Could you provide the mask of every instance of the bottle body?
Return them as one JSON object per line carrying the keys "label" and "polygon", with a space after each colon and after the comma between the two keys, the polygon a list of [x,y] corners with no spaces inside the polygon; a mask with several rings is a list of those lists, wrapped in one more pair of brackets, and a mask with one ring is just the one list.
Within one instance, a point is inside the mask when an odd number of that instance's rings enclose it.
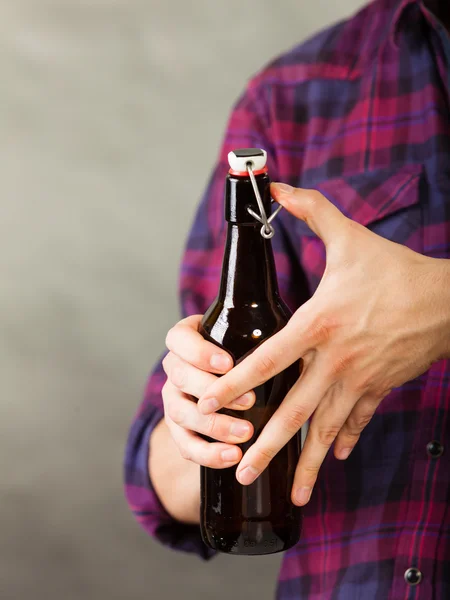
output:
{"label": "bottle body", "polygon": [[[201,466],[201,526],[202,536],[206,544],[219,551],[235,554],[254,555],[267,554],[286,550],[296,544],[300,537],[301,523],[301,509],[293,505],[290,499],[295,471],[300,455],[300,436],[296,434],[272,460],[266,470],[250,486],[243,486],[236,480],[236,466],[225,469],[212,469]],[[222,408],[223,413],[248,420],[254,427],[254,435],[248,442],[239,445],[244,453],[252,445],[299,376],[299,364],[295,363],[277,376],[255,389],[256,401],[253,407],[246,411],[234,411]],[[243,327],[240,311],[238,318],[241,327],[233,327],[233,314],[228,314],[231,332],[229,338],[225,335],[221,346],[231,352],[237,363],[249,353],[247,340],[255,329],[260,332],[262,311],[256,317],[249,315]],[[287,322],[280,310],[279,318],[274,320],[274,334]],[[200,331],[206,339],[218,343],[211,337],[210,320]],[[267,328],[268,319],[263,320]]]}
{"label": "bottle body", "polygon": [[[282,329],[291,317],[290,312],[279,295],[271,242],[260,235],[261,224],[248,214],[247,207],[258,210],[249,178],[228,174],[225,195],[225,217],[228,222],[228,230],[218,297],[205,314],[199,331],[205,338],[226,350],[237,365],[259,345]],[[226,553],[251,555],[266,554],[287,550],[298,542],[301,529],[301,509],[292,503],[291,494],[295,471],[301,452],[300,434],[296,434],[273,459],[261,475],[250,486],[243,486],[236,480],[236,466],[225,469],[201,468],[201,531],[204,542],[210,547]],[[247,411],[222,410],[220,412],[250,421],[254,427],[254,434],[250,440],[240,446],[244,454],[255,441],[300,375],[300,364],[296,362],[284,371],[255,389],[256,403]],[[268,173],[261,173],[255,178],[267,212],[271,211]]]}

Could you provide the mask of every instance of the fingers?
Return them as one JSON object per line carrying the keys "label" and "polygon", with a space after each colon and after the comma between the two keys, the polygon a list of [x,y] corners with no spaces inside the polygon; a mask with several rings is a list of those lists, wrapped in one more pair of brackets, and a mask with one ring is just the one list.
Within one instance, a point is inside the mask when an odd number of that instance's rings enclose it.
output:
{"label": "fingers", "polygon": [[291,322],[282,330],[259,346],[255,351],[228,373],[214,382],[200,399],[198,405],[199,410],[204,414],[208,414],[228,404],[245,393],[275,376],[305,354],[309,348],[311,343],[310,335]]}
{"label": "fingers", "polygon": [[379,397],[364,396],[357,402],[340,431],[336,439],[334,450],[335,457],[341,460],[347,459],[358,441],[363,430],[368,424],[372,418],[382,399]]}
{"label": "fingers", "polygon": [[253,434],[253,427],[248,421],[231,417],[227,415],[215,413],[208,415],[202,415],[197,409],[196,404],[186,397],[180,394],[169,402],[166,409],[169,417],[173,422],[185,429],[205,435],[216,440],[232,444],[241,443],[249,440]]}
{"label": "fingers", "polygon": [[[203,371],[184,361],[171,352],[169,352],[163,361],[163,367],[170,382],[178,389],[186,394],[199,398],[217,379],[215,375]],[[246,410],[254,404],[255,400],[255,394],[251,390],[226,407],[237,410]]]}
{"label": "fingers", "polygon": [[303,374],[301,378],[292,388],[283,402],[269,421],[256,441],[245,454],[238,468],[237,477],[240,482],[245,485],[251,484],[267,466],[271,460],[278,452],[300,429],[309,418],[327,391],[330,384],[322,374],[319,363],[313,363]]}
{"label": "fingers", "polygon": [[326,245],[344,229],[348,226],[349,220],[324,196],[319,192],[315,190],[293,188],[284,184],[271,183],[271,193],[274,199],[296,217],[304,221],[314,233],[320,237]]}
{"label": "fingers", "polygon": [[328,452],[356,402],[357,398],[351,396],[347,398],[343,397],[341,390],[333,386],[319,405],[312,418],[294,478],[292,501],[298,505],[305,505],[309,500],[321,466]]}
{"label": "fingers", "polygon": [[186,429],[172,420],[169,415],[169,406],[174,405],[181,401],[190,402],[195,409],[194,403],[186,398],[186,396],[168,382],[164,386],[162,391],[165,413],[165,420],[173,439],[179,450],[182,457],[203,466],[220,469],[229,467],[238,462],[242,456],[242,452],[239,447],[222,443],[211,443],[202,439],[193,432]]}
{"label": "fingers", "polygon": [[208,415],[203,415],[198,411],[195,403],[185,394],[181,392],[169,382],[164,385],[163,396],[164,408],[167,419],[185,429],[200,433],[209,437],[232,444],[241,443],[249,440],[253,434],[253,426],[247,420],[232,417],[228,415],[215,413]]}
{"label": "fingers", "polygon": [[210,443],[202,439],[193,433],[184,429],[177,425],[168,422],[168,426],[172,436],[183,458],[184,458],[202,466],[218,469],[229,468],[238,462],[242,456],[242,452],[238,446],[231,446],[221,443]]}
{"label": "fingers", "polygon": [[185,361],[204,371],[212,372],[221,374],[230,370],[233,366],[233,360],[226,352],[210,342],[205,340],[199,333],[198,329],[202,316],[196,315],[187,318],[177,323],[168,333],[166,337],[166,345],[169,350]]}

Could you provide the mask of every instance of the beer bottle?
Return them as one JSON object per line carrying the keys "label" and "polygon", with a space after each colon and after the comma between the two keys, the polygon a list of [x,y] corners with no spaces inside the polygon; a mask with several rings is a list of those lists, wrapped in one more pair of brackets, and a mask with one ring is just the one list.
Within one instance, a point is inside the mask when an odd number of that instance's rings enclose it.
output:
{"label": "beer bottle", "polygon": [[[200,329],[202,336],[229,352],[237,365],[259,345],[282,329],[292,315],[279,294],[273,253],[270,238],[274,231],[270,224],[266,230],[260,225],[263,220],[254,187],[256,185],[265,215],[270,215],[271,202],[265,150],[253,149],[236,150],[228,155],[230,167],[225,186],[225,218],[227,222],[227,234],[219,292],[216,299],[204,315]],[[301,509],[292,504],[290,499],[294,475],[300,452],[300,437],[298,433],[272,460],[264,472],[250,486],[243,486],[236,480],[236,466],[224,469],[201,468],[201,531],[204,542],[212,548],[226,553],[250,555],[267,554],[286,550],[298,542],[301,526]],[[252,445],[300,375],[300,367],[298,362],[255,389],[256,401],[253,407],[245,411],[222,409],[223,413],[248,420],[254,427],[254,435],[249,441],[239,445],[244,453]]]}

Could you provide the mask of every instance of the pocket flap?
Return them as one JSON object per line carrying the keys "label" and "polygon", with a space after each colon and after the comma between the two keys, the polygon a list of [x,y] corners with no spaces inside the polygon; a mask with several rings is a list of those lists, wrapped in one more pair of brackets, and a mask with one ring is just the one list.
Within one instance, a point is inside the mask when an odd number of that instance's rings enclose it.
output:
{"label": "pocket flap", "polygon": [[[379,169],[322,181],[308,186],[319,191],[339,209],[346,216],[366,226],[398,211],[413,206],[419,202],[419,182],[423,169],[422,165],[412,164],[401,168]],[[306,226],[301,228],[303,234],[314,236],[310,229]]]}

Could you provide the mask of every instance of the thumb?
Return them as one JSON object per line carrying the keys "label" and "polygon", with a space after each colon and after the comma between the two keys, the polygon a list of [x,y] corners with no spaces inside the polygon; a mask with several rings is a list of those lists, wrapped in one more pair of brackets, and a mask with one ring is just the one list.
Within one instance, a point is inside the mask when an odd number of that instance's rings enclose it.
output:
{"label": "thumb", "polygon": [[294,216],[305,222],[312,231],[322,239],[325,245],[341,233],[343,228],[347,227],[349,220],[328,199],[319,192],[315,190],[307,190],[292,187],[283,183],[272,183],[270,189],[273,198]]}

